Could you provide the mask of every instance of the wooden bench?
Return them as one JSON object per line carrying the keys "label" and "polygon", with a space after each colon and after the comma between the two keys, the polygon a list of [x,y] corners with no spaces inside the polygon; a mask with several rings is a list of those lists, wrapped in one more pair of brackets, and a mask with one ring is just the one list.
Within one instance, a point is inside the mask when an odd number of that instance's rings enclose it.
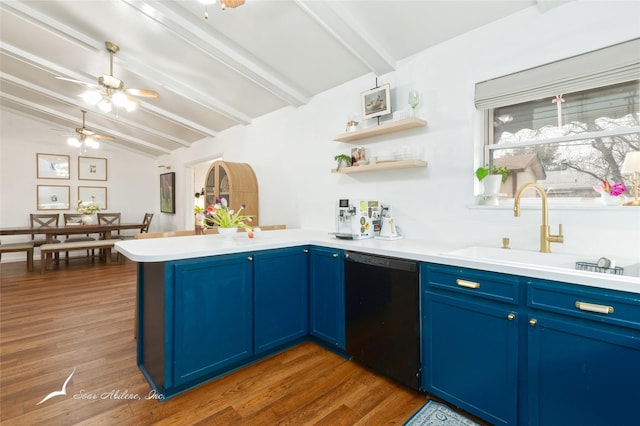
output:
{"label": "wooden bench", "polygon": [[[49,254],[78,250],[101,249],[105,251],[106,261],[107,263],[111,263],[111,250],[116,242],[121,241],[117,239],[109,239],[107,240],[79,241],[75,242],[63,242],[55,244],[45,244],[40,246],[41,254],[41,273],[45,272],[47,268],[47,258]],[[119,253],[119,260],[121,258]]]}

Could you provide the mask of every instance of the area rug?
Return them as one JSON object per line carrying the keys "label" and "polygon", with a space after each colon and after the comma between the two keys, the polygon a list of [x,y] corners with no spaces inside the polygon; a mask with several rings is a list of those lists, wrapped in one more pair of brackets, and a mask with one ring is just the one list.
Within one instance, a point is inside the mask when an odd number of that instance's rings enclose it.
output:
{"label": "area rug", "polygon": [[445,405],[432,400],[429,400],[424,406],[405,423],[405,426],[480,426],[479,424],[467,418],[451,409]]}

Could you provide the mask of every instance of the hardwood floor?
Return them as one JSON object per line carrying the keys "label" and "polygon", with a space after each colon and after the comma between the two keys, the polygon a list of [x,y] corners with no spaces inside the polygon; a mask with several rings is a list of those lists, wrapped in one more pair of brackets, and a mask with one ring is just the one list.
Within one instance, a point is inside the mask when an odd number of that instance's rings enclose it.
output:
{"label": "hardwood floor", "polygon": [[[146,425],[150,424],[167,425],[365,425],[402,424],[425,403],[427,397],[376,375],[358,365],[312,343],[303,344],[161,403],[145,399],[151,390],[136,365],[136,345],[132,331],[135,294],[135,262],[118,265],[89,264],[84,258],[76,258],[66,267],[62,261],[59,269],[43,274],[26,271],[25,263],[0,264],[0,420],[3,425]],[[66,396],[56,396],[38,405],[47,394],[60,389],[75,367],[75,372],[68,383]]]}

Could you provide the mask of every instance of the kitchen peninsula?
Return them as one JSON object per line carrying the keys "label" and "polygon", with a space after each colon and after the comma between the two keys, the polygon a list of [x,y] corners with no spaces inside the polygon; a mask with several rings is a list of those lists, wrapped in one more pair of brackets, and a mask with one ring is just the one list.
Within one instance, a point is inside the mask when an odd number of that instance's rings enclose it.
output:
{"label": "kitchen peninsula", "polygon": [[[138,262],[139,327],[138,364],[154,390],[167,398],[310,338],[347,356],[344,345],[344,312],[342,262],[344,250],[420,261],[422,389],[495,424],[548,424],[549,419],[613,419],[617,425],[630,422],[629,408],[640,396],[636,383],[640,382],[640,371],[636,361],[640,355],[640,277],[620,276],[507,261],[475,259],[457,254],[458,247],[432,242],[405,239],[396,241],[365,240],[351,241],[338,240],[324,232],[294,229],[261,233],[255,240],[239,233],[231,240],[215,235],[117,242],[115,248],[126,257]],[[461,355],[455,360],[450,359],[451,350]],[[464,371],[464,378],[454,376]]]}

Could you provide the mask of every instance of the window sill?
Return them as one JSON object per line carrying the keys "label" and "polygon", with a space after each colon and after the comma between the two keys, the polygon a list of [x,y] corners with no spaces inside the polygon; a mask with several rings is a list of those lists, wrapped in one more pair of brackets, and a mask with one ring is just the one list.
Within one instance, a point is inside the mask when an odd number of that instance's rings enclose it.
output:
{"label": "window sill", "polygon": [[[624,205],[613,206],[603,205],[598,198],[592,199],[548,199],[548,210],[558,210],[605,211],[609,212],[614,211],[624,211],[637,214],[640,213],[640,207],[636,206],[622,206]],[[514,202],[514,198],[500,198],[497,205],[491,205],[474,203],[468,205],[468,209],[489,210],[513,210]],[[523,198],[520,205],[522,210],[539,210],[541,207],[541,200],[538,198]]]}

